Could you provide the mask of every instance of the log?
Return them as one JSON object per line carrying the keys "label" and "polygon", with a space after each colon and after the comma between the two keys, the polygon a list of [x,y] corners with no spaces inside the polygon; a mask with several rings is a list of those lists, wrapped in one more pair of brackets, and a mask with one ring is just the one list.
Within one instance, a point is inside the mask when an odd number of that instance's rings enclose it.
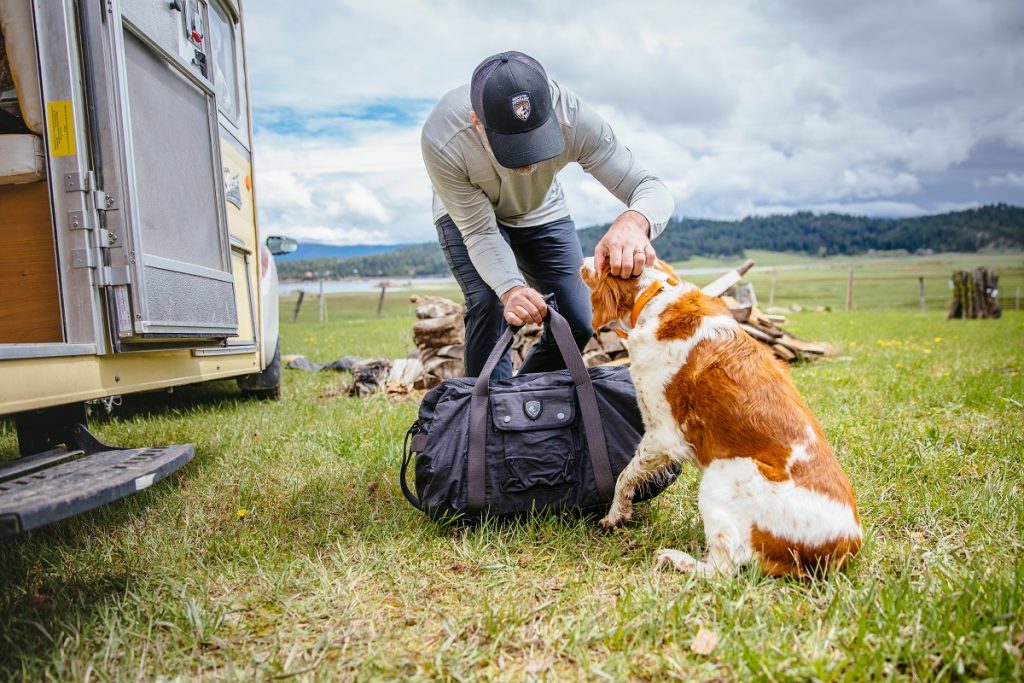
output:
{"label": "log", "polygon": [[791,350],[781,344],[776,343],[771,346],[775,354],[783,360],[790,362],[797,360],[799,358],[798,354]]}
{"label": "log", "polygon": [[465,375],[464,356],[464,346],[460,344],[433,349],[424,349],[420,357],[425,374],[441,379],[447,379],[453,377],[460,377]]}
{"label": "log", "polygon": [[428,295],[414,295],[410,297],[410,301],[416,305],[415,313],[418,319],[426,319],[443,317],[454,314],[461,315],[464,311],[464,307],[447,298]]}
{"label": "log", "polygon": [[811,354],[829,356],[835,355],[836,349],[830,344],[817,342],[808,342],[784,333],[781,338],[777,339],[775,343],[804,354]]}
{"label": "log", "polygon": [[461,315],[453,313],[442,317],[421,319],[413,324],[413,332],[415,343],[421,348],[435,348],[464,343],[464,323]]}
{"label": "log", "polygon": [[751,336],[758,340],[766,343],[770,345],[774,343],[775,339],[772,335],[765,332],[760,329],[749,324],[741,323],[740,326]]}
{"label": "log", "polygon": [[722,295],[722,300],[726,305],[734,319],[738,322],[742,323],[747,322],[753,309],[753,305],[746,305],[740,304],[734,297]]}
{"label": "log", "polygon": [[424,367],[422,362],[418,359],[410,359],[398,359],[394,361],[390,369],[386,382],[386,386],[388,393],[406,393],[412,388],[419,376],[423,373]]}

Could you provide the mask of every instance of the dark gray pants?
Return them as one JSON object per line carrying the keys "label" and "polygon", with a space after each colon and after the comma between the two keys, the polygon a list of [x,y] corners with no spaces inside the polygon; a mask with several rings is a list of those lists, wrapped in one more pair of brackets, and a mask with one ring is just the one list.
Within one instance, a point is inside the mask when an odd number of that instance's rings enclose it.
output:
{"label": "dark gray pants", "polygon": [[[499,225],[500,232],[515,254],[518,267],[529,285],[543,294],[554,294],[556,309],[567,319],[579,349],[583,348],[592,335],[589,291],[580,278],[579,271],[583,255],[573,221],[567,217],[540,226],[525,228],[506,228]],[[465,297],[465,363],[467,376],[478,376],[505,326],[503,306],[497,295],[479,275],[470,258],[460,232],[449,216],[445,215],[436,222],[439,244],[444,252],[449,266]],[[553,339],[545,332],[530,353],[519,370],[520,374],[563,369],[565,365]],[[511,359],[507,353],[494,372],[494,379],[511,377]]]}

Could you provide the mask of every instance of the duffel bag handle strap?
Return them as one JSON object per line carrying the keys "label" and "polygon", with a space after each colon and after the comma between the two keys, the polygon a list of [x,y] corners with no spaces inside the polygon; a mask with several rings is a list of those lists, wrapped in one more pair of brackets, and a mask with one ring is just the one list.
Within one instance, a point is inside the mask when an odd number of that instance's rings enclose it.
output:
{"label": "duffel bag handle strap", "polygon": [[[547,321],[563,360],[576,387],[598,493],[601,500],[610,501],[613,497],[615,482],[613,477],[595,392],[590,376],[566,320],[549,303]],[[476,513],[484,508],[486,500],[485,467],[485,449],[489,384],[491,374],[499,361],[511,345],[515,329],[508,327],[500,337],[475,384],[471,399],[469,423],[469,447],[467,471],[468,487],[467,509]]]}
{"label": "duffel bag handle strap", "polygon": [[412,459],[414,451],[422,450],[422,446],[417,443],[416,436],[421,436],[420,431],[420,423],[418,419],[407,432],[403,446],[403,456],[399,480],[402,491],[409,502],[416,508],[422,511],[423,507],[421,502],[411,490],[407,480],[407,471]]}

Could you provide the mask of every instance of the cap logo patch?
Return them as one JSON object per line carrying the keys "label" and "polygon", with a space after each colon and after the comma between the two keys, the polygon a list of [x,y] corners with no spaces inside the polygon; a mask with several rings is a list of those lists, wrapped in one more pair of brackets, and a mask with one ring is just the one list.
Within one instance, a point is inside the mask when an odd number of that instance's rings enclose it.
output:
{"label": "cap logo patch", "polygon": [[529,119],[531,112],[531,102],[529,92],[522,92],[513,96],[511,100],[512,108],[514,113],[523,123]]}

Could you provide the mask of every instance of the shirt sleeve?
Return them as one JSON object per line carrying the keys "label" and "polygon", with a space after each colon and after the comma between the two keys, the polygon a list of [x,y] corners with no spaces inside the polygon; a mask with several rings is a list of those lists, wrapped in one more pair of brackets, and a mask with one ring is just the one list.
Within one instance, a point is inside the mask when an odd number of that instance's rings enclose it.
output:
{"label": "shirt sleeve", "polygon": [[525,286],[526,282],[518,268],[513,251],[500,234],[492,205],[484,192],[469,182],[468,177],[445,149],[439,149],[425,137],[421,137],[422,153],[427,172],[434,189],[451,218],[461,233],[470,258],[480,276],[499,296],[516,286]]}
{"label": "shirt sleeve", "polygon": [[579,155],[578,160],[583,170],[595,178],[630,209],[643,215],[649,222],[651,239],[657,237],[664,229],[674,210],[674,200],[664,183],[639,163],[629,148],[620,143],[609,124],[591,107],[577,98],[577,116],[574,128],[574,142]]}

